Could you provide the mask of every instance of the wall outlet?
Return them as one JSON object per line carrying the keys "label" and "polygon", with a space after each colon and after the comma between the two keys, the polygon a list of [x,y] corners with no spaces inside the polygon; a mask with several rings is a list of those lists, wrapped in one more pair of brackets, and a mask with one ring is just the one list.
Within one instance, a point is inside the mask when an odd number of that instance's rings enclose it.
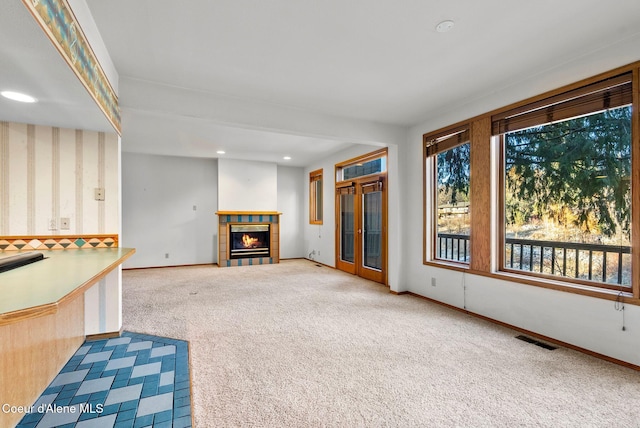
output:
{"label": "wall outlet", "polygon": [[432,287],[436,287],[436,279],[435,277],[431,277],[431,285]]}
{"label": "wall outlet", "polygon": [[60,229],[63,230],[69,230],[70,228],[70,218],[60,218]]}
{"label": "wall outlet", "polygon": [[165,258],[168,259],[169,257],[169,253],[165,253]]}
{"label": "wall outlet", "polygon": [[57,221],[55,218],[51,218],[50,217],[49,222],[48,230],[57,230]]}
{"label": "wall outlet", "polygon": [[197,210],[197,206],[195,205],[193,205],[193,211],[196,211]]}
{"label": "wall outlet", "polygon": [[104,201],[105,199],[105,189],[103,188],[95,188],[94,191],[94,196],[96,201]]}

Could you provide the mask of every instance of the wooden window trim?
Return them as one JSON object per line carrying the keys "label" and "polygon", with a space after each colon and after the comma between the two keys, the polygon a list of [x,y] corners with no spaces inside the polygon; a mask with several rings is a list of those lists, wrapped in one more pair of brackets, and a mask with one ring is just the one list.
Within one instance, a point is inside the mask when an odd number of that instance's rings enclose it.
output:
{"label": "wooden window trim", "polygon": [[318,225],[323,225],[323,218],[317,218],[318,203],[320,203],[320,207],[324,207],[323,201],[324,197],[324,191],[319,197],[315,189],[316,184],[317,180],[323,182],[323,168],[309,172],[309,224]]}
{"label": "wooden window trim", "polygon": [[[464,123],[455,125],[433,133],[423,135],[423,155],[424,163],[423,186],[424,190],[423,195],[423,204],[425,212],[423,214],[423,224],[424,229],[430,231],[423,235],[423,263],[439,265],[465,270],[469,268],[470,263],[442,258],[439,258],[436,253],[437,243],[437,179],[436,156],[440,153],[442,153],[464,144],[470,143],[470,123]],[[427,171],[430,171],[430,177],[431,189],[427,190],[426,185]],[[426,212],[428,204],[431,208],[429,214],[432,221],[428,222]],[[430,242],[431,253],[427,255],[427,242]]]}
{"label": "wooden window trim", "polygon": [[346,180],[338,179],[340,171],[347,167],[354,166],[359,163],[363,163],[374,160],[388,157],[388,148],[385,148],[350,159],[339,163],[335,164],[335,170],[334,175],[336,178],[336,183],[339,183],[353,181],[359,179],[363,177],[369,177],[375,175],[385,175],[387,171],[380,172],[376,172],[372,174],[366,176],[358,177],[354,177]]}
{"label": "wooden window trim", "polygon": [[632,73],[628,72],[623,74],[590,84],[540,100],[532,102],[496,115],[492,116],[492,135],[498,135],[519,130],[594,113],[604,110],[631,104],[633,99],[632,82]]}

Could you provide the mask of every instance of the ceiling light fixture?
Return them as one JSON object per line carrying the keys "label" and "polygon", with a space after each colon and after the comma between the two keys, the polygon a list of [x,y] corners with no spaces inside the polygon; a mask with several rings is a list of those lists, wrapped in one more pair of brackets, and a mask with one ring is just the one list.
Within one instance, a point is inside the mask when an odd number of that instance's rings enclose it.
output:
{"label": "ceiling light fixture", "polygon": [[219,150],[215,153],[220,154],[225,154],[225,151],[221,150]]}
{"label": "ceiling light fixture", "polygon": [[1,95],[6,98],[16,101],[28,103],[33,103],[37,101],[36,98],[33,97],[26,94],[21,93],[12,91],[2,91],[0,94]]}
{"label": "ceiling light fixture", "polygon": [[291,160],[291,157],[289,156],[284,156],[283,159],[286,160]]}
{"label": "ceiling light fixture", "polygon": [[436,28],[435,26],[436,31],[440,33],[444,33],[449,31],[453,28],[454,24],[455,23],[451,20],[446,20],[437,24]]}

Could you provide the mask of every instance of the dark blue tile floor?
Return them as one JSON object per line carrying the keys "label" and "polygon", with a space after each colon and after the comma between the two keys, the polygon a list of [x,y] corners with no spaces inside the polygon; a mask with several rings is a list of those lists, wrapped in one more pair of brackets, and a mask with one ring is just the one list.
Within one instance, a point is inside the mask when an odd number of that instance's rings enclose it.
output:
{"label": "dark blue tile floor", "polygon": [[124,332],[120,338],[85,342],[64,367],[17,426],[21,428],[49,428],[53,427],[76,428],[134,428],[151,426],[156,428],[173,427],[191,427],[191,401],[188,356],[188,343],[184,341],[136,333]]}

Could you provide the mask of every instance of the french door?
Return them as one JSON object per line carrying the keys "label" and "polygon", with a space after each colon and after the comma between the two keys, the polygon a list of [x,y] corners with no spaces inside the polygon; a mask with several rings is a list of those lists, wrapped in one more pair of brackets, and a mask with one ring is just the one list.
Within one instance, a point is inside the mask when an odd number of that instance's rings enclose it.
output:
{"label": "french door", "polygon": [[336,188],[336,265],[338,269],[381,283],[386,283],[386,244],[387,240],[386,213],[387,199],[385,181],[385,176],[376,176],[357,179],[347,183],[337,183]]}

